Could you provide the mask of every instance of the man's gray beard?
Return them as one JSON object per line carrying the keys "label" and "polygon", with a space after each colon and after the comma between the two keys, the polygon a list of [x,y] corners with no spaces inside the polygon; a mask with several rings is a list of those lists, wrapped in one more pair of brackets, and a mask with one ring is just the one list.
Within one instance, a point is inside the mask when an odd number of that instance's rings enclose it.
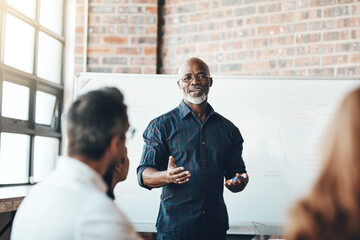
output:
{"label": "man's gray beard", "polygon": [[203,103],[207,98],[207,96],[208,95],[204,94],[199,97],[192,97],[189,95],[184,95],[184,98],[189,102],[193,104],[199,104]]}

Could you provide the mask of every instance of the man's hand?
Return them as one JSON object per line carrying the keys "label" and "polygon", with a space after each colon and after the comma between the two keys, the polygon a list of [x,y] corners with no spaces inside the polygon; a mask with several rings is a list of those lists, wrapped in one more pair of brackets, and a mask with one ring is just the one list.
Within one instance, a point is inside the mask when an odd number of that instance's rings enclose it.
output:
{"label": "man's hand", "polygon": [[173,156],[170,156],[169,158],[167,170],[161,171],[158,170],[154,168],[149,167],[145,169],[142,173],[142,177],[143,183],[146,186],[150,188],[155,188],[164,186],[170,184],[170,183],[181,184],[188,182],[191,175],[189,171],[184,171],[184,167],[177,167],[175,163],[174,164],[174,160]]}
{"label": "man's hand", "polygon": [[188,182],[191,175],[189,171],[184,171],[184,168],[182,167],[177,167],[175,163],[174,164],[174,160],[173,156],[170,156],[169,158],[167,172],[167,176],[169,183],[171,183],[182,184]]}
{"label": "man's hand", "polygon": [[244,178],[240,175],[242,174],[236,173],[235,178],[236,176],[237,180],[227,180],[224,185],[231,191],[234,192],[239,192],[243,190],[246,186],[249,180],[249,178],[247,174],[245,175],[248,177]]}

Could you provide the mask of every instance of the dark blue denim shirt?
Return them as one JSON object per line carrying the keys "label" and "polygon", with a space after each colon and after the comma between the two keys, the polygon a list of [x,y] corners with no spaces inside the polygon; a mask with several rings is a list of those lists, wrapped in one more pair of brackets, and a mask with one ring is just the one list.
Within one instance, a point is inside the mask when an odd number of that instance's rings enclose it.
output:
{"label": "dark blue denim shirt", "polygon": [[170,184],[162,188],[160,207],[156,225],[158,231],[172,234],[185,239],[222,239],[229,228],[227,210],[223,198],[224,178],[229,179],[234,177],[236,173],[245,173],[246,169],[242,157],[243,139],[238,128],[231,122],[215,112],[208,103],[206,120],[202,123],[193,113],[183,100],[178,107],[167,113],[151,121],[143,135],[145,143],[140,164],[137,169],[138,183],[143,187],[147,188],[142,181],[142,172],[149,167],[162,171],[167,169],[168,161],[170,154],[174,157],[177,167],[182,166],[192,174],[188,183],[182,184]]}

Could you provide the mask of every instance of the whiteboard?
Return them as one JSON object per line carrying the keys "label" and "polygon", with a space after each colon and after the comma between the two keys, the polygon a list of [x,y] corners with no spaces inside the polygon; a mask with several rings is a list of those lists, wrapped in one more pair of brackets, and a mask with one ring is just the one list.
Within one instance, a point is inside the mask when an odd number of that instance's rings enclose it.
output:
{"label": "whiteboard", "polygon": [[[312,78],[278,78],[213,76],[213,85],[210,89],[208,101],[216,111],[230,120],[239,128],[244,140],[243,158],[250,178],[249,183],[245,190],[239,193],[232,193],[224,187],[224,195],[229,214],[230,228],[228,233],[239,234],[278,234],[285,222],[287,212],[294,202],[309,190],[317,176],[320,168],[319,155],[319,142],[334,111],[345,94],[360,84],[360,80],[353,78]],[[124,95],[128,110],[130,125],[137,130],[135,137],[127,142],[128,154],[130,161],[129,173],[126,181],[117,185],[115,189],[116,203],[140,231],[155,231],[155,224],[159,206],[161,189],[146,190],[140,187],[137,182],[136,169],[140,160],[144,143],[142,133],[152,119],[178,106],[182,98],[177,82],[177,75],[152,75],[93,73],[81,73],[75,76],[74,97],[91,90],[106,86],[118,87]]]}

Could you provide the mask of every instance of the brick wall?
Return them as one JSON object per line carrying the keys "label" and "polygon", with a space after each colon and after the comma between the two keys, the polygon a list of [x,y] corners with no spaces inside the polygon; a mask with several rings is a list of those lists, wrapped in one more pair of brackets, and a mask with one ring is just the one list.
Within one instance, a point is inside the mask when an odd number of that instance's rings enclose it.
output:
{"label": "brick wall", "polygon": [[[213,74],[230,75],[290,76],[360,76],[360,0],[196,0],[159,0],[165,4],[162,9],[161,46],[157,45],[158,18],[157,20],[158,0],[89,0],[88,71],[138,73],[176,73],[178,65],[186,58],[194,56],[200,57],[208,63]],[[77,0],[76,72],[81,71],[83,42],[83,12],[84,0]],[[161,63],[157,69],[157,60]]]}
{"label": "brick wall", "polygon": [[[156,73],[157,20],[157,0],[90,0],[88,14],[87,71],[94,72],[135,73],[141,73],[152,74]],[[82,72],[83,59],[84,35],[84,0],[77,0],[76,54],[75,60],[76,66],[75,72]]]}
{"label": "brick wall", "polygon": [[213,73],[224,75],[294,76],[345,76],[360,75],[360,0],[298,0],[294,1],[246,0],[167,0],[165,5],[164,14],[163,43],[162,49],[163,73],[176,73],[177,67],[184,58],[195,56],[201,57],[209,64]]}

